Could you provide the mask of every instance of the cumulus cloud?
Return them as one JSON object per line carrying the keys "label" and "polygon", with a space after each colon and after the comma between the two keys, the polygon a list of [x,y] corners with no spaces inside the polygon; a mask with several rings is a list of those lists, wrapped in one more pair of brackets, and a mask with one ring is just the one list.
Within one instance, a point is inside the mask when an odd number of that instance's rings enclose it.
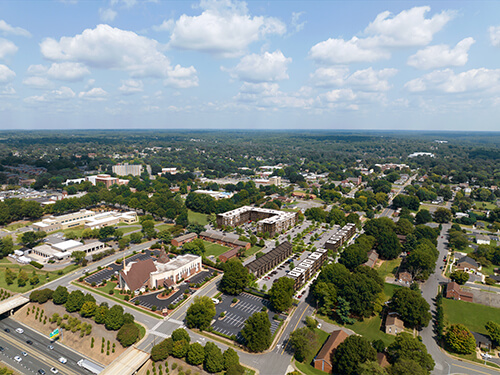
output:
{"label": "cumulus cloud", "polygon": [[500,46],[500,26],[490,26],[489,29],[490,41],[493,46]]}
{"label": "cumulus cloud", "polygon": [[337,89],[328,92],[320,96],[322,98],[328,102],[351,101],[357,98],[354,92],[350,89]]}
{"label": "cumulus cloud", "polygon": [[18,48],[15,44],[8,40],[1,38],[0,39],[0,59],[4,59],[7,55],[11,55],[16,53],[18,49]]}
{"label": "cumulus cloud", "polygon": [[31,36],[30,32],[20,27],[14,27],[10,25],[3,20],[0,20],[0,31],[4,34],[9,34],[23,36],[27,37],[31,37]]}
{"label": "cumulus cloud", "polygon": [[420,50],[415,54],[408,58],[407,64],[418,69],[433,69],[451,66],[462,66],[466,64],[468,60],[468,52],[470,48],[476,41],[470,37],[462,40],[452,49],[447,45],[440,45],[430,46],[422,50]]}
{"label": "cumulus cloud", "polygon": [[33,77],[28,77],[23,80],[22,83],[27,86],[34,88],[41,89],[46,89],[52,86],[52,82],[45,77],[37,76],[31,76]]}
{"label": "cumulus cloud", "polygon": [[41,95],[31,96],[24,99],[25,102],[29,104],[37,104],[50,102],[61,101],[65,101],[74,98],[76,95],[71,88],[63,86],[58,89],[53,90],[45,93]]}
{"label": "cumulus cloud", "polygon": [[444,11],[429,18],[425,18],[426,13],[432,9],[428,6],[422,6],[413,8],[408,10],[404,10],[391,18],[392,14],[388,11],[383,12],[377,15],[376,19],[365,29],[365,33],[375,35],[377,42],[380,46],[398,47],[421,46],[429,44],[433,39],[434,34],[438,32],[455,16],[455,12],[451,11]]}
{"label": "cumulus cloud", "polygon": [[251,54],[243,57],[235,67],[230,69],[222,68],[223,70],[228,71],[233,78],[249,82],[268,82],[288,79],[287,66],[293,59],[285,57],[281,51],[278,50],[274,52],[265,52],[262,54]]}
{"label": "cumulus cloud", "polygon": [[492,69],[480,68],[478,69],[473,69],[463,72],[457,74],[450,69],[438,70],[427,74],[419,78],[410,81],[405,84],[405,88],[411,92],[421,92],[431,90],[447,93],[482,92],[500,92],[500,69]]}
{"label": "cumulus cloud", "polygon": [[15,77],[16,76],[15,72],[5,65],[0,64],[0,84],[5,84],[12,81]]}
{"label": "cumulus cloud", "polygon": [[305,21],[301,22],[300,21],[300,17],[305,13],[303,12],[292,12],[292,16],[291,25],[295,32],[299,32],[303,30],[306,23]]}
{"label": "cumulus cloud", "polygon": [[[87,75],[90,74],[89,69],[84,65],[80,63],[66,62],[61,63],[53,63],[49,66],[39,65],[32,65],[28,67],[27,73],[32,76],[37,76],[37,78],[41,78],[45,81],[49,79],[53,79],[63,81],[67,81],[71,82],[80,81]],[[35,79],[31,82],[37,82]],[[39,82],[43,82],[40,79]]]}
{"label": "cumulus cloud", "polygon": [[378,14],[375,20],[368,25],[364,32],[365,38],[352,37],[349,41],[342,38],[330,38],[315,45],[311,48],[309,54],[312,59],[319,63],[326,64],[346,64],[358,62],[371,62],[390,58],[390,48],[401,47],[424,46],[431,42],[435,33],[441,30],[453,17],[454,13],[450,11],[444,11],[429,18],[425,18],[425,14],[430,11],[430,7],[424,6],[405,10],[394,16],[388,11]]}
{"label": "cumulus cloud", "polygon": [[100,101],[106,100],[108,95],[106,91],[101,88],[93,88],[88,91],[85,92],[83,91],[79,93],[78,97],[85,100]]}
{"label": "cumulus cloud", "polygon": [[331,68],[319,68],[310,76],[315,85],[321,87],[344,86],[350,86],[365,91],[387,91],[392,87],[387,80],[397,73],[397,69],[390,69],[390,68],[379,70],[378,71],[371,68],[356,71],[349,75],[349,70],[345,67],[335,67]]}
{"label": "cumulus cloud", "polygon": [[[47,59],[58,62],[64,61],[81,63],[91,67],[127,71],[133,77],[150,77],[171,79],[177,83],[181,78],[179,74],[180,66],[172,67],[169,59],[160,51],[163,47],[155,40],[140,36],[133,32],[114,28],[108,25],[101,24],[94,29],[87,29],[74,37],[63,37],[58,41],[49,37],[40,44],[42,55]],[[178,83],[178,87],[191,87],[195,80],[192,74],[196,75],[196,69],[192,67],[184,68],[190,73],[187,77],[188,82],[183,84]]]}
{"label": "cumulus cloud", "polygon": [[127,81],[122,81],[122,86],[118,89],[125,95],[129,95],[141,92],[143,91],[143,82],[140,80],[125,80]]}
{"label": "cumulus cloud", "polygon": [[172,19],[168,19],[170,20],[165,20],[159,25],[155,25],[151,28],[156,31],[169,31],[173,30],[175,23],[176,22]]}
{"label": "cumulus cloud", "polygon": [[169,70],[168,74],[168,78],[164,80],[164,84],[171,87],[178,88],[186,88],[197,87],[199,83],[195,68],[191,66],[192,67],[181,67],[180,65],[176,65],[174,68]]}
{"label": "cumulus cloud", "polygon": [[199,16],[193,16],[183,15],[176,21],[171,35],[170,46],[181,49],[194,50],[210,53],[222,57],[235,57],[243,55],[250,44],[272,34],[283,35],[286,31],[286,27],[283,22],[273,17],[255,16],[250,16],[245,2],[225,0],[215,1],[200,1],[200,7],[204,10]]}
{"label": "cumulus cloud", "polygon": [[117,15],[117,12],[112,9],[106,9],[100,8],[99,11],[99,16],[102,22],[113,22]]}

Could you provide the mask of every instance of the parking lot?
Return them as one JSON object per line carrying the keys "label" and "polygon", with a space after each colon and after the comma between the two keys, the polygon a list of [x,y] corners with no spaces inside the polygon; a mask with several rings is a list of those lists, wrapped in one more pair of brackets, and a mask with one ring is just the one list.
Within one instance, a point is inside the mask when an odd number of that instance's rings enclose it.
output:
{"label": "parking lot", "polygon": [[[94,282],[98,285],[105,280],[110,280],[113,275],[123,269],[123,264],[117,264],[113,262],[109,264],[106,268],[96,273],[85,278],[84,281],[90,284]],[[138,253],[126,259],[127,263],[134,261],[141,260],[145,260],[151,258],[159,253],[157,250],[145,250],[145,253]]]}
{"label": "parking lot", "polygon": [[[159,299],[158,296],[164,291],[161,291],[145,295],[137,296],[131,299],[132,304],[136,300],[140,300],[139,305],[144,307],[150,309],[155,305],[159,311],[166,308],[171,304],[175,304],[182,300],[185,290],[189,288],[189,284],[185,282],[178,285],[179,290],[167,299]],[[212,270],[204,270],[195,275],[188,280],[192,283],[193,282],[197,283],[203,280],[213,272]],[[200,281],[193,281],[198,280]]]}
{"label": "parking lot", "polygon": [[223,319],[216,319],[212,326],[213,330],[229,336],[236,336],[238,340],[242,340],[240,332],[248,318],[255,313],[262,311],[263,306],[267,308],[269,319],[271,323],[271,332],[273,335],[279,325],[279,322],[273,319],[274,314],[275,313],[269,310],[269,301],[259,297],[246,293],[242,293],[236,297],[239,301],[232,308],[231,306],[234,296],[226,295],[222,295],[220,298],[221,302],[216,305],[216,317],[219,317],[222,312],[226,313]]}

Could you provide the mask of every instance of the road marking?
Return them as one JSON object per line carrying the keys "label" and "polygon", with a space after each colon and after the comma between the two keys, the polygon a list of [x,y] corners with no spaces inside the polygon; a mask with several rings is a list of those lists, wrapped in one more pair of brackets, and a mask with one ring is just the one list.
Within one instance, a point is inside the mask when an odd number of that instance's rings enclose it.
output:
{"label": "road marking", "polygon": [[[307,306],[297,322],[293,330],[292,331],[292,332],[295,331],[298,325],[302,318],[302,317],[308,309]],[[283,355],[285,350],[288,345],[288,342],[287,345],[285,345],[281,354],[282,355]]]}
{"label": "road marking", "polygon": [[489,373],[488,373],[481,371],[469,368],[461,365],[453,364],[451,365],[454,366],[459,367],[469,370],[474,371],[478,373],[489,375],[491,374]]}

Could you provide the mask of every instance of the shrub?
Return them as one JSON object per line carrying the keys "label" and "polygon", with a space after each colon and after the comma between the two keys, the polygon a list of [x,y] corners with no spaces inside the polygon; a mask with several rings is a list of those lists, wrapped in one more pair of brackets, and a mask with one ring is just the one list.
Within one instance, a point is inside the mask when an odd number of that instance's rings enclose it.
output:
{"label": "shrub", "polygon": [[39,269],[43,268],[43,265],[35,261],[31,261],[30,264],[36,268]]}
{"label": "shrub", "polygon": [[133,323],[128,323],[123,325],[120,329],[117,334],[117,339],[123,347],[127,347],[135,343],[139,337],[140,332],[138,327]]}

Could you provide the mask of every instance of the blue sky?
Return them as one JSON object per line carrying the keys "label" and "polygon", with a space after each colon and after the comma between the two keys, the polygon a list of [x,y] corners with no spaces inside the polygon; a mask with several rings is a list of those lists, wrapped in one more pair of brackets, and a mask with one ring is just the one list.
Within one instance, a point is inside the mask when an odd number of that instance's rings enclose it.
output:
{"label": "blue sky", "polygon": [[480,1],[246,1],[215,0],[189,1],[120,0],[96,1],[29,1],[3,0],[0,7],[0,129],[143,128],[354,129],[500,130],[500,1]]}

